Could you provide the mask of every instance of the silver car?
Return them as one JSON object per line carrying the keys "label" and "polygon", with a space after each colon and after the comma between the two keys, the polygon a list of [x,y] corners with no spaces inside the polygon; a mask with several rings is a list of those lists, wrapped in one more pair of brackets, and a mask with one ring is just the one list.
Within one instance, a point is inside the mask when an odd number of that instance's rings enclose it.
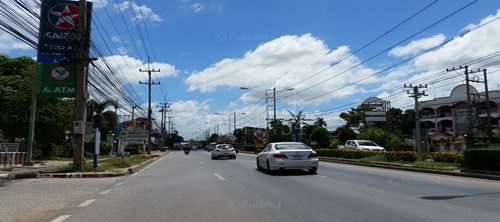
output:
{"label": "silver car", "polygon": [[211,157],[212,159],[216,159],[220,157],[226,157],[234,159],[236,159],[236,152],[234,148],[231,144],[217,144],[215,148],[212,150]]}
{"label": "silver car", "polygon": [[319,166],[319,161],[318,154],[308,146],[306,144],[299,142],[279,142],[275,143],[269,143],[263,150],[259,152],[256,159],[257,167],[259,169],[265,168],[270,175],[274,170],[297,169],[307,169],[311,174],[315,174]]}

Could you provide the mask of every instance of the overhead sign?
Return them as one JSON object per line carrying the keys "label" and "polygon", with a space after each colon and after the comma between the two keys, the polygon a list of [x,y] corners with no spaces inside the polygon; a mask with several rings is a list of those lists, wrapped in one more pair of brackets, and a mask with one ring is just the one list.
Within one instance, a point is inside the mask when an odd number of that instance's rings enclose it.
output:
{"label": "overhead sign", "polygon": [[[38,52],[37,61],[45,63],[57,63],[64,60],[69,61],[76,61],[77,55],[79,48],[80,40],[83,39],[82,34],[78,32],[79,12],[79,1],[44,0],[43,0],[41,5],[40,22],[40,32],[38,46]],[[85,34],[90,38],[92,9],[92,2],[87,2],[86,6],[87,10],[86,16],[86,20],[87,29]]]}

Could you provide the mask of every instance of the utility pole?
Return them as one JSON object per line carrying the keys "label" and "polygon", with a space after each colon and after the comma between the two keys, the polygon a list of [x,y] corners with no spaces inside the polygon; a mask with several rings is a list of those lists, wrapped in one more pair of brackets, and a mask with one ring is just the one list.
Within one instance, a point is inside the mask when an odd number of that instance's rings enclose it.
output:
{"label": "utility pole", "polygon": [[159,103],[163,106],[158,106],[156,107],[161,107],[163,108],[159,111],[162,112],[161,127],[162,147],[163,146],[165,146],[165,138],[166,124],[165,120],[166,116],[167,111],[168,113],[167,107],[170,107],[171,103]]}
{"label": "utility pole", "polygon": [[147,148],[147,152],[149,156],[151,153],[151,138],[152,124],[151,117],[152,113],[151,102],[151,85],[159,85],[160,83],[161,82],[156,83],[151,81],[151,73],[154,72],[160,72],[160,70],[151,70],[149,67],[149,56],[148,59],[148,70],[138,70],[141,72],[148,72],[148,81],[147,83],[143,83],[140,81],[139,80],[139,84],[147,84],[148,86],[148,131]]}
{"label": "utility pole", "polygon": [[466,87],[467,107],[467,123],[468,121],[467,133],[465,137],[466,139],[466,148],[469,148],[469,143],[473,143],[473,136],[472,131],[473,127],[472,108],[470,94],[469,73],[468,66],[461,66],[457,67],[453,67],[450,69],[446,69],[447,72],[454,71],[461,69],[464,69],[465,78],[466,82]]}
{"label": "utility pole", "polygon": [[404,84],[405,89],[406,88],[413,88],[413,92],[407,91],[407,94],[411,94],[412,95],[408,97],[413,97],[415,101],[415,143],[417,152],[420,157],[422,153],[421,146],[420,117],[418,99],[422,96],[427,96],[427,94],[425,94],[425,91],[419,92],[419,88],[427,88],[427,85],[422,85],[414,86],[411,84],[408,85]]}
{"label": "utility pole", "polygon": [[485,89],[486,108],[487,114],[487,132],[489,137],[490,137],[492,132],[490,131],[492,130],[491,123],[491,110],[489,96],[489,92],[487,80],[487,70],[485,69],[479,69],[476,71],[470,71],[470,74],[483,71],[484,81],[479,80],[479,77],[477,80],[473,77],[474,78],[470,81],[473,82],[480,83],[484,83]]}
{"label": "utility pole", "polygon": [[131,129],[134,130],[135,130],[135,115],[134,117],[135,108],[138,106],[133,105],[132,108],[132,115],[131,126],[132,124]]}
{"label": "utility pole", "polygon": [[87,76],[85,70],[87,61],[89,60],[89,36],[87,30],[87,20],[86,16],[87,12],[87,4],[86,0],[79,0],[79,8],[78,31],[81,38],[79,42],[79,48],[77,54],[77,63],[75,95],[75,104],[74,131],[75,149],[73,153],[73,168],[75,171],[79,171],[83,170],[85,162],[84,159],[84,139],[85,131],[86,109],[86,100],[88,97],[88,91],[86,90]]}

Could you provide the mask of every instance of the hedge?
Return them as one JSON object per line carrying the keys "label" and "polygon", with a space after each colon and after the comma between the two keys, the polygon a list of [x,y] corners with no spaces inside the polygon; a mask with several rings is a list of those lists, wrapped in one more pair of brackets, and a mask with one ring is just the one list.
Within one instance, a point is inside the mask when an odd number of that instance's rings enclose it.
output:
{"label": "hedge", "polygon": [[482,149],[468,149],[464,150],[464,166],[469,169],[485,170],[500,171],[500,148],[486,148]]}

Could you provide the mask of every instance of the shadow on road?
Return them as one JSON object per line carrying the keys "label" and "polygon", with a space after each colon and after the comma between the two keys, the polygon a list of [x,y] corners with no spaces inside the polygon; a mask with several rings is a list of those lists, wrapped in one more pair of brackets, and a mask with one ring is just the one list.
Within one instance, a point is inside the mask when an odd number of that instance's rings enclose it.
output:
{"label": "shadow on road", "polygon": [[[307,170],[303,170],[297,169],[295,170],[277,170],[272,172],[271,175],[274,176],[303,176],[312,175],[316,175],[316,173],[314,174],[309,173]],[[264,169],[254,169],[262,173],[267,174],[266,170]]]}
{"label": "shadow on road", "polygon": [[469,197],[474,196],[492,195],[500,194],[500,192],[496,192],[492,193],[483,193],[479,194],[463,195],[444,196],[431,196],[421,197],[421,199],[432,200],[445,200],[461,198]]}

